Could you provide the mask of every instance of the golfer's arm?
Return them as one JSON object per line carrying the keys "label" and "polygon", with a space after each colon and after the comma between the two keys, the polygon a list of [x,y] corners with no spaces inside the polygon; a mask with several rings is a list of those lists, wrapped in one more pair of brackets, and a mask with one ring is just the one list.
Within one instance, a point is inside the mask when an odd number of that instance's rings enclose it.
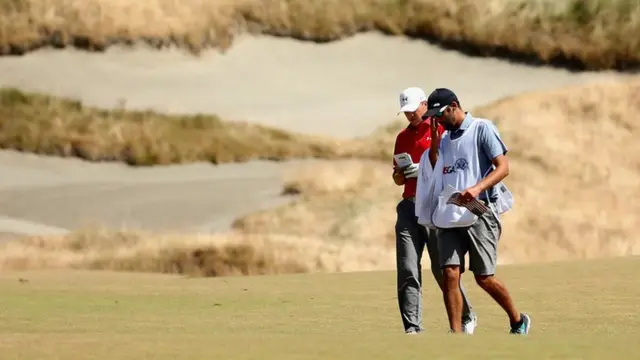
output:
{"label": "golfer's arm", "polygon": [[491,187],[496,185],[509,175],[509,162],[507,156],[503,155],[499,155],[492,160],[492,164],[497,168],[486,177],[484,178],[475,186],[480,190],[480,194]]}
{"label": "golfer's arm", "polygon": [[[395,159],[393,161],[393,165],[394,167],[392,176],[393,180],[396,185],[401,186],[405,184],[405,178],[403,173],[397,167],[397,165]],[[397,136],[396,139],[394,146],[394,155],[402,152],[399,146],[399,139]]]}

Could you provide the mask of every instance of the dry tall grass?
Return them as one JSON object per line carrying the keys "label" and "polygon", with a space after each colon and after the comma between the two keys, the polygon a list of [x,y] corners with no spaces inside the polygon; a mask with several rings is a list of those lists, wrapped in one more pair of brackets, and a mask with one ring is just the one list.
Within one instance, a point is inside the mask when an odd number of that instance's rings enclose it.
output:
{"label": "dry tall grass", "polygon": [[232,226],[240,231],[270,235],[284,234],[301,237],[321,238],[331,243],[341,244],[348,243],[366,245],[392,246],[395,240],[393,227],[390,223],[397,200],[397,188],[389,185],[390,175],[389,163],[354,160],[350,161],[326,162],[319,165],[311,165],[301,168],[290,175],[283,192],[299,194],[299,199],[282,207],[262,211],[237,219]]}
{"label": "dry tall grass", "polygon": [[223,234],[214,236],[193,234],[158,234],[130,231],[113,231],[98,229],[91,229],[57,237],[32,237],[1,243],[0,270],[55,269],[63,268],[82,269],[100,269],[137,272],[153,272],[201,276],[249,275],[312,272],[364,271],[390,267],[394,256],[384,248],[380,247],[349,244],[337,245],[310,238],[303,239],[287,236],[265,236],[236,233]]}
{"label": "dry tall grass", "polygon": [[[510,150],[512,172],[506,182],[516,196],[516,208],[504,217],[504,233],[499,260],[502,264],[640,254],[640,246],[636,228],[640,220],[640,203],[633,200],[640,197],[640,144],[637,140],[640,130],[636,115],[640,109],[640,76],[627,81],[601,83],[563,88],[552,91],[527,93],[498,101],[471,111],[476,115],[495,120]],[[392,184],[390,176],[390,158],[383,162],[355,160],[330,161],[295,172],[282,192],[301,194],[299,199],[285,206],[249,215],[236,221],[234,232],[214,236],[164,235],[129,232],[80,232],[61,237],[31,238],[1,244],[0,269],[14,269],[62,267],[166,272],[214,276],[223,275],[318,271],[344,271],[393,268],[394,208],[402,189]],[[388,149],[375,148],[379,155],[388,152],[401,122],[378,130],[371,138],[361,140],[353,149],[375,143]]]}
{"label": "dry tall grass", "polygon": [[[601,83],[519,95],[472,110],[473,114],[494,120],[510,149],[511,173],[506,182],[516,197],[516,208],[504,216],[504,236],[500,246],[500,262],[530,262],[640,254],[640,241],[636,228],[640,221],[640,203],[634,200],[640,197],[640,141],[640,123],[636,120],[640,108],[640,76],[626,82]],[[322,166],[308,169],[292,177],[286,187],[289,191],[303,194],[299,200],[279,208],[252,214],[236,221],[235,228],[251,233],[282,234],[322,238],[335,243],[353,243],[391,246],[394,242],[395,206],[402,190],[392,183],[389,164],[355,162],[328,162]],[[391,143],[397,129],[389,126],[386,143]]]}
{"label": "dry tall grass", "polygon": [[479,113],[495,120],[511,146],[513,162],[511,179],[508,183],[518,197],[518,208],[506,220],[504,252],[516,261],[528,261],[542,259],[586,258],[615,255],[640,254],[640,240],[637,229],[640,219],[640,203],[634,200],[640,197],[640,141],[640,124],[636,118],[640,108],[640,77],[629,81],[560,89],[551,92],[526,94],[500,101],[480,109]]}
{"label": "dry tall grass", "polygon": [[426,38],[463,51],[484,55],[496,55],[548,63],[560,63],[573,67],[599,69],[614,68],[620,69],[637,65],[640,59],[640,43],[634,35],[640,33],[640,7],[637,0],[460,0],[445,2],[438,0],[322,0],[241,0],[237,1],[169,0],[0,0],[0,54],[20,54],[45,45],[60,47],[70,45],[99,51],[114,43],[144,41],[155,46],[174,44],[186,47],[196,53],[207,47],[228,48],[238,32],[245,31],[317,41],[330,41],[350,36],[360,31],[377,30],[385,33]]}
{"label": "dry tall grass", "polygon": [[[640,76],[627,81],[600,83],[518,95],[472,110],[473,114],[495,120],[510,150],[512,172],[506,182],[516,196],[516,208],[504,216],[504,232],[499,259],[500,263],[518,263],[640,254],[640,246],[636,228],[640,220],[640,203],[633,200],[640,197],[640,144],[637,140],[640,130],[636,115],[640,108]],[[34,237],[1,244],[0,269],[79,268],[180,273],[201,276],[320,271],[350,271],[394,268],[394,211],[401,189],[391,183],[389,161],[340,160],[326,162],[296,171],[282,192],[301,194],[299,199],[285,206],[249,215],[236,221],[233,232],[213,236],[152,234],[148,233],[103,231],[78,232],[62,237]],[[377,131],[370,143],[391,145],[399,127],[399,123]]]}
{"label": "dry tall grass", "polygon": [[72,156],[92,161],[117,161],[135,165],[149,165],[203,161],[220,163],[260,159],[278,160],[303,157],[333,159],[352,156],[377,158],[383,156],[373,147],[368,153],[359,153],[363,140],[341,141],[318,136],[297,134],[254,124],[239,122],[224,122],[214,116],[204,115],[182,116],[170,116],[148,111],[100,110],[83,106],[80,102],[31,93],[25,93],[12,89],[0,89],[0,148],[57,156]]}

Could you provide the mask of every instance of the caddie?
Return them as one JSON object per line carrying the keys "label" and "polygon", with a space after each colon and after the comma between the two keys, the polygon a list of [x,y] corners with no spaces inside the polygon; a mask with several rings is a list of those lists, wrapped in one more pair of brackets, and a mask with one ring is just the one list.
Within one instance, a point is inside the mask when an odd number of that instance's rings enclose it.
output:
{"label": "caddie", "polygon": [[[469,111],[464,111],[456,94],[447,88],[436,88],[427,99],[428,109],[424,116],[434,118],[446,131],[442,136],[436,157],[430,157],[434,168],[428,170],[429,179],[421,187],[418,195],[420,199],[416,209],[420,224],[436,230],[440,264],[444,275],[444,299],[450,325],[450,331],[456,333],[464,331],[460,320],[464,307],[464,299],[458,285],[465,270],[465,255],[469,253],[469,269],[473,272],[477,284],[497,302],[509,317],[510,334],[528,334],[531,326],[531,317],[517,309],[507,288],[496,276],[497,253],[502,227],[499,215],[511,209],[513,202],[512,194],[502,182],[509,175],[509,161],[507,155],[507,148],[494,124],[490,120],[474,117]],[[483,202],[490,210],[477,216],[466,207],[474,199]],[[457,191],[461,196],[461,205],[446,202]]]}

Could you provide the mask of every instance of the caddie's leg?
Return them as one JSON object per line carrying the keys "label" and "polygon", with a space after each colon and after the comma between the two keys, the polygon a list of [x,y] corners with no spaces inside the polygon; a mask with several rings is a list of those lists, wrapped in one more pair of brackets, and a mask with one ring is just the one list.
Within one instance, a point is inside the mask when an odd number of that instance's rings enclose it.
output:
{"label": "caddie's leg", "polygon": [[465,232],[458,229],[439,229],[437,234],[440,263],[443,270],[443,296],[448,317],[451,331],[458,333],[462,331],[462,323],[463,301],[462,292],[460,288],[460,279],[465,267],[464,256],[468,247],[468,240]]}
{"label": "caddie's leg", "polygon": [[419,332],[423,330],[421,317],[422,313],[422,277],[421,258],[425,244],[419,235],[417,230],[415,216],[415,205],[412,201],[404,199],[397,205],[397,219],[395,228],[396,236],[397,291],[399,308],[405,332]]}
{"label": "caddie's leg", "polygon": [[529,326],[529,322],[523,326],[521,313],[516,308],[506,286],[496,278],[495,274],[497,262],[497,254],[498,242],[501,235],[501,225],[495,214],[491,211],[482,215],[478,220],[468,231],[470,238],[469,258],[470,262],[470,270],[473,271],[477,284],[495,300],[503,309],[507,313],[512,329],[521,327],[528,332]]}
{"label": "caddie's leg", "polygon": [[[440,261],[438,248],[437,231],[422,227],[426,241],[426,245],[430,261],[430,265],[433,276],[442,291],[443,289],[443,272],[440,266]],[[473,315],[473,309],[467,297],[462,281],[460,281],[460,289],[463,300],[462,322],[464,323],[471,320]]]}

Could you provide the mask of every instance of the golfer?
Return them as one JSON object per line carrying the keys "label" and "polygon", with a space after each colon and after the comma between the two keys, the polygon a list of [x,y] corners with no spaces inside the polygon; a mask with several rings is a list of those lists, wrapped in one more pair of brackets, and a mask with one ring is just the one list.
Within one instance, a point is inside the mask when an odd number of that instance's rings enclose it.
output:
{"label": "golfer", "polygon": [[[424,248],[426,245],[430,259],[432,273],[440,288],[443,289],[443,277],[438,261],[439,257],[435,234],[430,230],[418,224],[415,212],[415,205],[416,185],[419,169],[418,163],[428,148],[434,157],[437,153],[438,143],[432,141],[432,136],[438,139],[445,130],[441,127],[432,127],[429,120],[423,120],[423,116],[427,110],[427,99],[423,90],[416,87],[410,87],[401,92],[399,97],[400,103],[400,112],[404,112],[409,123],[407,127],[398,134],[395,143],[394,154],[406,153],[410,155],[411,164],[401,168],[394,157],[393,181],[400,186],[404,186],[401,200],[396,207],[397,217],[395,228],[396,240],[397,286],[398,303],[404,329],[407,334],[416,334],[424,330],[422,326],[422,269],[421,262]],[[462,303],[463,309],[458,316],[458,320],[466,333],[473,333],[476,326],[476,318],[468,301],[461,283],[459,289],[463,299]]]}
{"label": "golfer", "polygon": [[[506,147],[493,123],[487,119],[475,118],[470,113],[463,110],[456,95],[450,89],[438,88],[431,93],[428,99],[428,110],[424,116],[433,117],[447,130],[442,137],[437,157],[428,188],[436,196],[426,195],[425,199],[436,199],[429,207],[431,227],[437,229],[439,261],[444,273],[444,298],[451,330],[455,333],[464,331],[460,318],[465,310],[464,297],[459,288],[461,275],[465,270],[465,255],[469,252],[469,268],[474,274],[477,284],[501,306],[508,316],[510,324],[510,334],[528,334],[531,326],[531,319],[527,314],[519,312],[504,284],[496,278],[497,248],[502,229],[499,215],[511,209],[513,197],[502,181],[510,173]],[[465,207],[476,200],[483,202],[490,209],[478,216]],[[446,202],[455,191],[459,191],[461,199],[456,205]],[[424,216],[421,210],[419,215],[422,220]]]}

